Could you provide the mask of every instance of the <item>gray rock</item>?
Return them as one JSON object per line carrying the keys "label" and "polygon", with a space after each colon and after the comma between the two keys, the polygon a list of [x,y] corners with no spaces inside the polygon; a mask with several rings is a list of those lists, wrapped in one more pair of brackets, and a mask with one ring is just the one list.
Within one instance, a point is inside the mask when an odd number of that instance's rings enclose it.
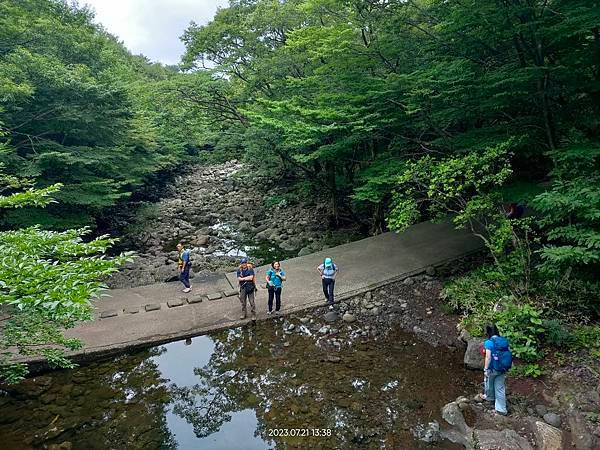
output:
{"label": "gray rock", "polygon": [[374,304],[370,303],[366,303],[365,305],[364,303],[364,308],[368,309],[372,309],[376,306]]}
{"label": "gray rock", "polygon": [[371,309],[370,312],[371,315],[378,315],[379,313],[379,308],[375,307]]}
{"label": "gray rock", "polygon": [[561,424],[561,419],[560,415],[553,413],[550,412],[543,415],[543,418],[546,423],[554,427],[560,428]]}
{"label": "gray rock", "polygon": [[370,301],[369,302],[373,299],[373,295],[370,291],[366,293],[365,296],[366,301]]}
{"label": "gray rock", "polygon": [[465,329],[462,329],[460,333],[459,338],[460,340],[466,343],[470,340],[472,339],[472,337],[469,332]]}
{"label": "gray rock", "polygon": [[161,309],[161,305],[159,304],[148,304],[146,305],[145,306],[145,311],[147,312],[152,311],[156,311]]}
{"label": "gray rock", "polygon": [[124,313],[127,314],[137,314],[139,311],[139,307],[137,306],[133,307],[128,307],[124,309]]}
{"label": "gray rock", "polygon": [[339,315],[334,311],[329,311],[324,315],[324,319],[329,323],[337,321],[339,319]]}
{"label": "gray rock", "polygon": [[442,418],[448,423],[453,426],[457,428],[461,433],[466,434],[469,430],[463,415],[457,403],[456,402],[452,402],[445,405],[442,410]]}
{"label": "gray rock", "polygon": [[501,431],[491,430],[480,430],[474,429],[472,435],[473,443],[472,448],[476,448],[480,450],[534,450],[526,439],[520,436],[513,430],[505,430]]}
{"label": "gray rock", "polygon": [[204,296],[198,295],[194,295],[196,296],[190,297],[186,301],[190,304],[201,303],[203,300]]}
{"label": "gray rock", "polygon": [[209,301],[221,299],[222,298],[222,294],[219,292],[215,293],[209,293],[207,296],[207,297]]}
{"label": "gray rock", "polygon": [[192,245],[194,245],[200,247],[206,247],[208,244],[210,240],[210,236],[208,235],[199,235],[190,241]]}
{"label": "gray rock", "polygon": [[183,306],[183,300],[181,299],[175,299],[167,301],[167,305],[169,308],[180,307],[178,306]]}
{"label": "gray rock", "polygon": [[330,327],[326,325],[326,326],[321,327],[318,331],[320,334],[328,334],[330,330]]}
{"label": "gray rock", "polygon": [[471,369],[478,370],[483,370],[484,364],[484,359],[481,354],[479,348],[484,339],[476,338],[471,338],[467,343],[467,348],[464,355],[464,363],[466,367]]}
{"label": "gray rock", "polygon": [[538,416],[542,417],[548,412],[546,406],[541,404],[535,406],[535,410]]}
{"label": "gray rock", "polygon": [[119,316],[118,315],[118,311],[114,310],[109,310],[101,312],[100,317],[102,319]]}
{"label": "gray rock", "polygon": [[351,313],[347,312],[343,315],[342,319],[343,321],[348,323],[352,323],[356,321],[356,317]]}
{"label": "gray rock", "polygon": [[559,429],[540,421],[536,421],[534,424],[533,429],[538,450],[562,450],[563,446],[562,441],[562,433]]}
{"label": "gray rock", "polygon": [[302,317],[301,319],[300,317],[300,322],[304,324],[308,323],[310,320],[310,318],[306,317]]}
{"label": "gray rock", "polygon": [[409,277],[409,278],[404,279],[403,284],[406,285],[411,285],[415,282],[414,281],[413,279]]}
{"label": "gray rock", "polygon": [[425,269],[425,273],[429,276],[434,276],[436,272],[435,268],[433,266],[429,266]]}

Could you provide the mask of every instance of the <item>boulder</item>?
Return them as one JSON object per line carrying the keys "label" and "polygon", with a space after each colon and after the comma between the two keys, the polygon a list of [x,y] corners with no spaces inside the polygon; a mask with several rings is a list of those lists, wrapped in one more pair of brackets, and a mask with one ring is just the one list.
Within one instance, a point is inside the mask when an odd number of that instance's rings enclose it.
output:
{"label": "boulder", "polygon": [[467,348],[464,355],[464,363],[466,367],[471,369],[478,370],[483,370],[484,364],[484,359],[480,352],[480,346],[483,342],[483,339],[477,338],[471,338],[467,343]]}
{"label": "boulder", "polygon": [[474,429],[472,435],[473,444],[471,448],[476,448],[480,450],[534,450],[527,440],[519,435],[513,430],[506,429],[501,431],[493,430],[480,430]]}
{"label": "boulder", "polygon": [[469,430],[461,410],[456,402],[452,402],[445,405],[442,410],[442,417],[446,422],[455,427],[463,434],[467,434]]}
{"label": "boulder", "polygon": [[539,450],[560,450],[563,448],[562,441],[562,433],[559,429],[541,421],[536,421],[533,426],[537,448]]}
{"label": "boulder", "polygon": [[208,244],[210,240],[210,236],[209,235],[201,234],[202,235],[198,235],[191,240],[190,243],[195,246],[202,247],[206,247]]}

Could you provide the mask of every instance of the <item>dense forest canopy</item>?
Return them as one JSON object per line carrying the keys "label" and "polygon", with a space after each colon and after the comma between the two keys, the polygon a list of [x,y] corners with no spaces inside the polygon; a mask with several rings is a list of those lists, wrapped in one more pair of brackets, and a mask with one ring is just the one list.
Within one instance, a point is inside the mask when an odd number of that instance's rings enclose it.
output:
{"label": "dense forest canopy", "polygon": [[177,69],[149,63],[143,56],[133,56],[118,41],[99,26],[92,23],[93,15],[89,10],[69,3],[44,0],[0,1],[0,125],[3,135],[2,140],[10,146],[0,157],[8,172],[33,179],[42,187],[60,181],[64,186],[57,196],[58,204],[43,211],[12,212],[3,217],[4,225],[41,223],[47,226],[62,227],[90,223],[101,210],[126,197],[140,186],[149,174],[176,165],[190,148],[195,148],[202,139],[198,125],[190,125],[190,119],[176,102],[170,103],[165,97],[165,84],[176,75]]}
{"label": "dense forest canopy", "polygon": [[[484,320],[501,297],[510,303],[502,314],[538,321],[539,314],[559,313],[591,321],[598,315],[600,251],[600,0],[232,0],[206,25],[191,24],[181,37],[187,48],[179,67],[167,67],[134,55],[93,20],[93,12],[75,3],[56,0],[0,0],[0,128],[1,200],[0,226],[7,230],[37,225],[57,231],[92,223],[105,209],[125,200],[156,174],[191,160],[201,162],[208,156],[203,147],[243,160],[257,171],[295,183],[297,198],[326,199],[331,205],[331,226],[358,225],[367,232],[398,231],[417,221],[452,214],[457,225],[474,229],[489,248],[493,264],[453,283],[445,289],[451,306]],[[534,217],[510,221],[503,208],[513,201],[532,207]],[[29,208],[15,208],[10,196],[34,197],[51,191],[57,202],[25,202]],[[15,305],[26,297],[17,290],[0,299]],[[538,343],[541,327],[522,342]],[[39,237],[41,228],[23,228]],[[83,232],[63,235],[78,240]],[[522,309],[527,302],[539,309]]]}

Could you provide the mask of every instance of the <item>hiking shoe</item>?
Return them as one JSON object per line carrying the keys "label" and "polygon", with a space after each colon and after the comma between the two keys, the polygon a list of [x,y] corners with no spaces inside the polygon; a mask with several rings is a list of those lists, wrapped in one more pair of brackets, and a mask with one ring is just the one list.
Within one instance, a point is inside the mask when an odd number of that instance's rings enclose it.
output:
{"label": "hiking shoe", "polygon": [[256,321],[257,319],[257,318],[256,314],[252,314],[252,321]]}
{"label": "hiking shoe", "polygon": [[184,293],[187,293],[191,292],[191,288],[185,288],[181,291]]}
{"label": "hiking shoe", "polygon": [[269,311],[268,310],[267,315],[272,315],[273,313],[273,311]]}
{"label": "hiking shoe", "polygon": [[238,318],[241,320],[242,320],[246,319],[246,315],[242,315]]}
{"label": "hiking shoe", "polygon": [[334,308],[333,304],[329,304],[329,310],[333,310]]}

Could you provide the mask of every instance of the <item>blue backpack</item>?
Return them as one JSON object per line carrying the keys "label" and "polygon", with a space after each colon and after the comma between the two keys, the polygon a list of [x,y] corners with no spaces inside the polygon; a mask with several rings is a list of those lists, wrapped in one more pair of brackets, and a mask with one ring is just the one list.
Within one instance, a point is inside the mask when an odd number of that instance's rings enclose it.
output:
{"label": "blue backpack", "polygon": [[509,370],[512,366],[513,357],[509,347],[509,343],[507,338],[502,336],[495,336],[491,338],[493,344],[493,348],[491,351],[491,356],[490,369],[503,373]]}

